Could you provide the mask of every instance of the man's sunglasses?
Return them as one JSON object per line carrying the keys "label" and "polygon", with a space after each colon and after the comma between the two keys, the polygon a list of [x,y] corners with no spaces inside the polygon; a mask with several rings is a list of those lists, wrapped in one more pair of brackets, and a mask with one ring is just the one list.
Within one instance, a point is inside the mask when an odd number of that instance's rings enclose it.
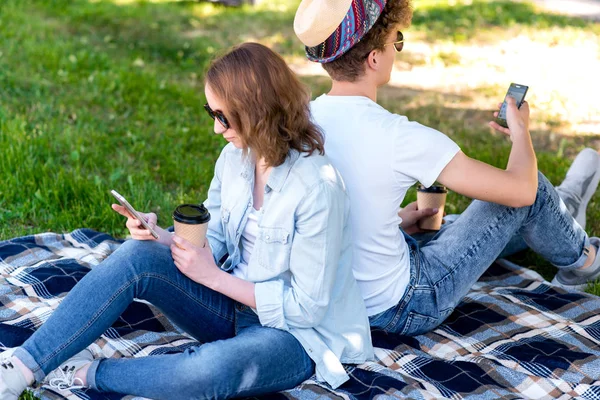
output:
{"label": "man's sunglasses", "polygon": [[213,111],[207,102],[204,106],[204,108],[213,120],[217,119],[225,129],[229,129],[230,125],[227,119],[221,111]]}
{"label": "man's sunglasses", "polygon": [[402,32],[398,31],[396,41],[393,41],[395,42],[385,44],[384,46],[391,45],[393,45],[396,52],[401,52],[403,48],[404,42],[404,40]]}

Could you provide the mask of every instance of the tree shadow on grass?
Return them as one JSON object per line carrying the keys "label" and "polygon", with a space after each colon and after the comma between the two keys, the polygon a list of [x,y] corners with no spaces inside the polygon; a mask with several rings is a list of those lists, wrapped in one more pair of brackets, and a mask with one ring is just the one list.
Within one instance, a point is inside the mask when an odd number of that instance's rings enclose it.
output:
{"label": "tree shadow on grass", "polygon": [[[517,26],[523,26],[541,29],[556,27],[563,28],[567,27],[588,28],[593,27],[600,33],[600,24],[581,18],[561,15],[536,10],[534,4],[503,0],[501,1],[474,1],[470,4],[448,5],[441,5],[419,8],[414,13],[412,25],[416,28],[425,32],[429,40],[445,39],[460,40],[471,39],[484,30],[497,27],[502,28],[511,28]],[[498,40],[504,39],[500,34]]]}
{"label": "tree shadow on grass", "polygon": [[[260,7],[217,7],[209,13],[201,14],[196,7],[208,1],[179,1],[152,3],[148,2],[130,3],[120,5],[109,2],[90,2],[86,0],[58,0],[53,2],[43,3],[48,14],[62,19],[74,34],[90,34],[103,40],[108,36],[113,44],[126,51],[145,51],[150,57],[163,61],[174,60],[178,62],[189,61],[205,65],[205,60],[216,50],[223,49],[247,40],[264,40],[277,51],[286,55],[303,55],[303,46],[293,33],[294,1],[281,11]],[[600,27],[600,25],[580,18],[570,17],[537,11],[532,4],[504,0],[500,1],[476,1],[468,5],[441,5],[419,8],[414,12],[413,25],[417,30],[423,30],[429,40],[448,39],[459,40],[473,38],[483,31],[493,28],[505,28],[524,26],[543,29],[553,27]],[[181,45],[191,40],[200,40],[200,43],[183,49]],[[494,36],[499,41],[504,40],[503,35]]]}

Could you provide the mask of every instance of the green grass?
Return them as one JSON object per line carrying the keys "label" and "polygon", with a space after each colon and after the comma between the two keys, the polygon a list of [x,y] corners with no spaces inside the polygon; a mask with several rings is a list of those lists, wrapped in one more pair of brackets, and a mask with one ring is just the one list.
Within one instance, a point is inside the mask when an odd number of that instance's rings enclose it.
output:
{"label": "green grass", "polygon": [[25,391],[19,398],[19,400],[35,400],[39,399],[33,392],[29,391]]}
{"label": "green grass", "polygon": [[579,29],[586,28],[596,33],[600,33],[600,26],[584,19],[554,14],[547,12],[540,12],[532,3],[519,2],[502,0],[498,1],[472,1],[425,0],[414,2],[416,8],[413,19],[413,27],[426,33],[430,40],[446,40],[461,41],[475,39],[482,37],[490,37],[489,32],[497,33],[494,40],[501,40],[507,36],[507,31],[527,29],[537,31],[552,28]]}
{"label": "green grass", "polygon": [[[148,2],[72,0],[3,0],[0,6],[0,226],[0,240],[46,231],[66,232],[83,226],[125,237],[124,221],[110,209],[110,188],[121,192],[140,210],[158,212],[160,225],[170,226],[170,214],[176,205],[185,201],[195,202],[204,200],[216,158],[225,142],[212,133],[212,121],[204,114],[203,73],[211,58],[227,47],[245,40],[260,40],[293,61],[303,58],[303,49],[291,30],[297,0],[266,1],[255,7],[230,8],[190,1],[168,1]],[[412,54],[409,42],[398,59],[408,69],[440,61],[444,67],[461,66],[461,43],[487,45],[502,43],[505,38],[521,33],[534,40],[557,40],[566,45],[582,38],[600,40],[600,24],[540,11],[530,4],[501,1],[452,1],[415,1],[415,16],[409,35],[437,48],[431,61]],[[388,87],[379,94],[383,106],[447,133],[469,154],[497,166],[505,166],[510,147],[507,139],[484,128],[491,108],[462,105],[474,98],[483,98],[488,105],[494,104],[507,88],[494,86],[475,87],[454,95],[443,90],[423,90],[407,82],[405,87]],[[550,113],[535,116],[546,126],[533,131],[540,168],[554,184],[560,182],[575,154],[585,146],[599,147],[595,136],[557,136],[548,130],[570,123]],[[534,267],[549,279],[555,272],[546,263],[526,252],[515,260]],[[600,235],[600,204],[594,198],[588,208],[589,233]],[[315,96],[329,89],[328,79],[311,74],[302,76]],[[448,199],[447,212],[461,212],[468,204],[468,199],[452,193]],[[600,295],[600,284],[590,290]],[[412,191],[406,201],[415,199]],[[450,42],[454,47],[441,47]]]}

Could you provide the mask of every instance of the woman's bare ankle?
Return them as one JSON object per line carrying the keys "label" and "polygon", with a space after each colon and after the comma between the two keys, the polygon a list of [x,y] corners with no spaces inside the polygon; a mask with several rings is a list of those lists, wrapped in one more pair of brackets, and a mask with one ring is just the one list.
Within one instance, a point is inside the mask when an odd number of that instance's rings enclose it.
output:
{"label": "woman's bare ankle", "polygon": [[33,373],[29,368],[25,366],[22,361],[17,358],[13,356],[12,356],[11,360],[13,364],[17,366],[21,371],[26,381],[28,386],[32,385],[34,383],[35,379]]}
{"label": "woman's bare ankle", "polygon": [[91,365],[91,362],[77,370],[77,371],[74,377],[76,381],[76,384],[81,384],[79,385],[88,387],[87,380],[87,373]]}

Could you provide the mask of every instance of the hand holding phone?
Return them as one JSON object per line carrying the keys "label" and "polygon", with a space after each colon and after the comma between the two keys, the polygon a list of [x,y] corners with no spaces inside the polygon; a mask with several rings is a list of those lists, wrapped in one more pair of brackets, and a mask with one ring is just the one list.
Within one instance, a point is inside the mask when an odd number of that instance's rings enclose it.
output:
{"label": "hand holding phone", "polygon": [[139,221],[145,229],[149,230],[151,234],[155,239],[159,239],[159,235],[153,230],[147,222],[146,219],[137,212],[124,197],[114,190],[111,190],[111,194],[115,197],[120,204],[127,209],[131,216]]}
{"label": "hand holding phone", "polygon": [[509,96],[515,99],[517,108],[520,108],[523,102],[528,89],[528,86],[512,83],[511,83],[505,97],[497,116],[496,121],[499,125],[503,127],[508,128],[506,112],[507,108],[506,98]]}

